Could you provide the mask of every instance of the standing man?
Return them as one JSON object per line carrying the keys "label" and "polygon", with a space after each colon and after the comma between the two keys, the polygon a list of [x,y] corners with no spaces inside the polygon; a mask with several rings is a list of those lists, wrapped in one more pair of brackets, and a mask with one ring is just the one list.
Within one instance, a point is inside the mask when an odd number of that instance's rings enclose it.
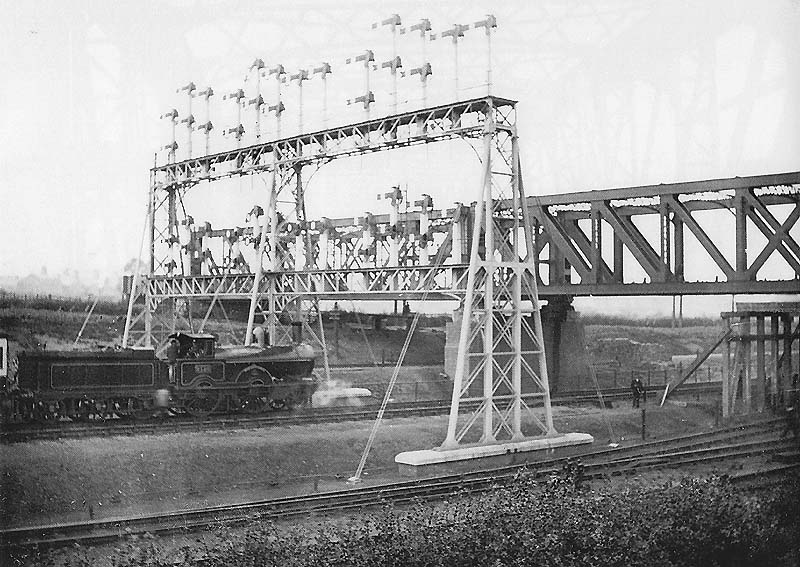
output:
{"label": "standing man", "polygon": [[175,384],[175,372],[179,350],[179,344],[176,338],[171,338],[166,350],[166,354],[169,365],[169,380],[170,384]]}
{"label": "standing man", "polygon": [[632,396],[632,408],[640,408],[640,398],[644,392],[644,388],[643,384],[640,379],[637,377],[632,380],[630,385]]}
{"label": "standing man", "polygon": [[796,372],[792,378],[792,387],[788,392],[787,406],[782,410],[784,412],[785,426],[780,438],[784,438],[790,431],[796,441],[800,436],[800,392],[798,392],[798,375]]}

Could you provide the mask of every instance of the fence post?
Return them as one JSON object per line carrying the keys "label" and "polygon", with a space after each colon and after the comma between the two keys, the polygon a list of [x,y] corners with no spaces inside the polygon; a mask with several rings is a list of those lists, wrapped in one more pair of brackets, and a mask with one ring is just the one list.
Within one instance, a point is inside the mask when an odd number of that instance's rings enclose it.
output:
{"label": "fence post", "polygon": [[[698,383],[698,373],[697,370],[694,374],[694,382],[696,386]],[[700,397],[699,392],[699,390],[696,390],[696,401],[699,401]]]}
{"label": "fence post", "polygon": [[641,430],[642,440],[646,440],[646,410],[642,407],[641,414]]}

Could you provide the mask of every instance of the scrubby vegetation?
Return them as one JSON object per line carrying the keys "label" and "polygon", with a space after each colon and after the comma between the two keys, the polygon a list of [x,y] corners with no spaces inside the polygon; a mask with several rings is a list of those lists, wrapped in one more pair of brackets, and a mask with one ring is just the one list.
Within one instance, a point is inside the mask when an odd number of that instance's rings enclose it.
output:
{"label": "scrubby vegetation", "polygon": [[[684,319],[682,328],[672,328],[672,320],[668,317],[646,319],[590,313],[580,315],[586,329],[587,347],[596,365],[627,369],[647,369],[659,364],[667,364],[674,354],[689,355],[704,351],[721,332],[720,321],[712,318]],[[92,305],[94,297],[70,298],[47,295],[17,295],[0,290],[0,331],[8,332],[21,349],[35,349],[46,345],[51,348],[70,348]],[[366,314],[340,309],[335,322],[330,311],[322,312],[323,325],[329,349],[328,363],[333,366],[353,366],[394,365],[402,347],[411,315]],[[81,348],[92,348],[120,343],[127,306],[124,302],[115,302],[103,299],[97,303],[82,335]],[[445,326],[451,319],[448,315],[422,315],[406,359],[406,365],[442,365],[445,339]],[[226,312],[231,320],[215,331],[213,321],[208,327],[213,333],[222,330],[223,339],[228,340],[228,330],[234,328],[239,338],[244,336],[249,305],[247,301],[228,305]],[[193,308],[198,321],[204,316],[208,305],[198,301]],[[312,328],[317,331],[318,321],[311,321]],[[12,354],[17,347],[12,343]]]}
{"label": "scrubby vegetation", "polygon": [[[0,290],[0,309],[45,310],[60,312],[76,312],[83,313],[89,310],[95,298],[91,295],[83,298],[73,297],[64,297],[49,295],[18,295]],[[113,301],[106,298],[98,301],[94,309],[94,313],[110,315],[125,315],[127,305],[120,301]]]}
{"label": "scrubby vegetation", "polygon": [[[317,566],[507,566],[536,565],[561,566],[699,566],[796,565],[800,557],[800,509],[795,504],[800,493],[797,483],[758,497],[745,494],[724,478],[690,479],[656,488],[634,487],[624,490],[579,491],[566,479],[551,479],[541,484],[524,475],[509,487],[478,497],[457,496],[438,506],[419,504],[400,513],[389,506],[372,516],[347,522],[327,522],[314,527],[288,527],[259,522],[234,532],[221,529],[213,544],[199,539],[196,545],[167,553],[149,539],[127,543],[114,551],[109,562],[116,567],[160,566],[275,566],[288,567]],[[71,557],[70,565],[94,564],[86,554]]]}
{"label": "scrubby vegetation", "polygon": [[[590,312],[588,313],[581,313],[581,318],[586,325],[600,325],[619,326],[661,328],[675,328],[675,320],[668,316],[650,317],[646,317],[611,315]],[[717,326],[721,323],[718,317],[684,317],[680,326],[684,328],[693,327]]]}

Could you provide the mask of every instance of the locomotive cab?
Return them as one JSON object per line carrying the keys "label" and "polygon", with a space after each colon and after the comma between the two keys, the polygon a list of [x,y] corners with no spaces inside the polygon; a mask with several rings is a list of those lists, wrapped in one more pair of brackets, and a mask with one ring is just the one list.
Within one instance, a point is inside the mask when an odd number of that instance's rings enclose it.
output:
{"label": "locomotive cab", "polygon": [[216,346],[216,336],[209,334],[194,334],[177,332],[170,335],[168,339],[177,341],[177,346],[176,359],[182,359],[205,358],[214,358]]}

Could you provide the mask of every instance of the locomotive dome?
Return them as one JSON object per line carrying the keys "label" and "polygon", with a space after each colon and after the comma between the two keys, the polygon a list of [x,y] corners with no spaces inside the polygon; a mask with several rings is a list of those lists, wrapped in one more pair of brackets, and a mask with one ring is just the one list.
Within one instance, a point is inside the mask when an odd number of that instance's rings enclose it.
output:
{"label": "locomotive dome", "polygon": [[298,357],[303,358],[315,358],[316,355],[312,346],[307,343],[300,343],[294,346]]}

